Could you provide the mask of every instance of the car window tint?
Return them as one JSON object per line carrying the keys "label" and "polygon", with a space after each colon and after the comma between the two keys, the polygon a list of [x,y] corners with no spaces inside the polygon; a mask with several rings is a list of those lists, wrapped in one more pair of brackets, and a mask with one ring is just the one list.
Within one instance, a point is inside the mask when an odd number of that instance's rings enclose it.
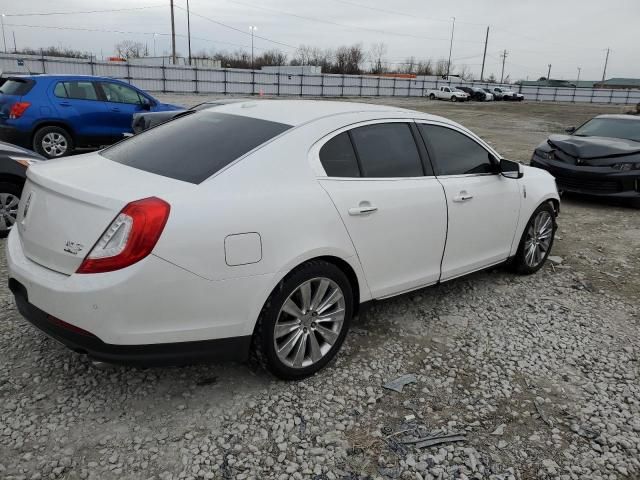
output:
{"label": "car window tint", "polygon": [[68,95],[63,82],[58,82],[60,83],[57,83],[54,89],[54,95],[57,97],[63,98],[67,98]]}
{"label": "car window tint", "polygon": [[289,125],[237,115],[214,113],[208,109],[181,117],[138,134],[100,152],[105,157],[113,161],[152,173],[187,182],[198,184],[241,156],[290,128]]}
{"label": "car window tint", "polygon": [[320,150],[320,160],[328,176],[337,177],[360,177],[360,171],[358,165],[356,156],[350,139],[348,133],[344,132],[329,140]]}
{"label": "car window tint", "polygon": [[116,103],[137,104],[142,103],[137,91],[124,85],[107,82],[103,82],[101,85],[107,101]]}
{"label": "car window tint", "polygon": [[425,140],[430,146],[435,158],[438,169],[440,175],[447,175],[493,173],[495,170],[491,161],[491,154],[483,147],[466,135],[449,128],[433,125],[419,124],[418,127]]}
{"label": "car window tint", "polygon": [[64,82],[64,86],[66,90],[68,98],[75,99],[97,100],[98,99],[96,91],[92,82],[80,81],[70,81],[68,82]]}
{"label": "car window tint", "polygon": [[388,123],[384,124],[377,124],[356,128],[350,131],[360,162],[363,177],[410,177],[423,176],[423,171],[419,154],[409,125],[405,123]]}

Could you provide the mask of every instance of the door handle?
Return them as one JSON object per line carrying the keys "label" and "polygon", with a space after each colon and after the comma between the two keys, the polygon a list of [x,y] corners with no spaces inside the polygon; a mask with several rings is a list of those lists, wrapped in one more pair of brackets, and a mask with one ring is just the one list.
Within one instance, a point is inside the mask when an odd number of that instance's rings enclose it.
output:
{"label": "door handle", "polygon": [[120,109],[115,107],[113,107],[112,106],[111,111],[116,112],[120,112]]}
{"label": "door handle", "polygon": [[468,194],[466,190],[462,190],[464,191],[460,191],[458,195],[453,198],[454,203],[455,202],[465,202],[470,200],[473,199],[473,195]]}
{"label": "door handle", "polygon": [[67,107],[71,106],[71,104],[67,102],[59,102],[59,104],[60,106]]}
{"label": "door handle", "polygon": [[362,215],[367,215],[374,212],[378,210],[375,206],[368,205],[366,206],[353,207],[348,210],[349,215],[353,216]]}

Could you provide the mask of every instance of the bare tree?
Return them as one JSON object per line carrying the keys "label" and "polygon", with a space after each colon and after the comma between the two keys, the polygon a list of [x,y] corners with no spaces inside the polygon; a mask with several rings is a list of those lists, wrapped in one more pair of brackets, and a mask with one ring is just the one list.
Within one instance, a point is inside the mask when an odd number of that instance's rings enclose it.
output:
{"label": "bare tree", "polygon": [[[442,58],[438,59],[435,65],[435,75],[441,76],[445,76],[447,73],[448,62],[446,59]],[[450,69],[450,71],[453,71],[453,65]]]}
{"label": "bare tree", "polygon": [[16,53],[27,55],[41,55],[55,57],[80,58],[89,58],[92,56],[90,52],[83,52],[79,50],[75,50],[69,47],[62,47],[50,46],[38,50],[31,48],[18,49]]}
{"label": "bare tree", "polygon": [[387,52],[387,47],[385,43],[379,42],[371,45],[369,52],[369,59],[371,63],[371,73],[377,74],[384,73],[387,69],[386,63],[383,59]]}
{"label": "bare tree", "polygon": [[120,58],[128,59],[131,58],[139,58],[144,56],[145,50],[145,45],[141,42],[129,40],[124,40],[115,45],[116,54]]}
{"label": "bare tree", "polygon": [[457,75],[463,80],[467,81],[471,81],[473,80],[473,76],[468,66],[466,65],[462,65],[459,69]]}
{"label": "bare tree", "polygon": [[416,66],[416,60],[414,56],[412,56],[407,58],[401,68],[401,73],[412,74],[414,73],[414,70]]}
{"label": "bare tree", "polygon": [[494,73],[491,73],[487,79],[487,82],[492,83],[496,83],[497,81],[496,77]]}
{"label": "bare tree", "polygon": [[416,67],[416,71],[417,75],[421,75],[430,76],[434,74],[433,66],[431,58],[426,60],[423,60],[419,61]]}

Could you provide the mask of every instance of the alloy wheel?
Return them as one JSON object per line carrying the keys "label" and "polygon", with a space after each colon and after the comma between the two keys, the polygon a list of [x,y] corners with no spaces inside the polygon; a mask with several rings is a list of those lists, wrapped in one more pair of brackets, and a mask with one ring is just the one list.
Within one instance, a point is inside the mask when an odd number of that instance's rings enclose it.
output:
{"label": "alloy wheel", "polygon": [[327,354],[338,339],[344,323],[345,315],[345,299],[342,289],[333,281],[327,278],[319,277],[306,281],[294,290],[281,307],[276,323],[273,337],[276,354],[282,363],[293,368],[304,368],[314,364],[322,359]]}
{"label": "alloy wheel", "polygon": [[19,201],[19,197],[9,193],[0,193],[0,231],[5,231],[10,229],[14,225],[17,218],[17,214]]}
{"label": "alloy wheel", "polygon": [[42,139],[42,147],[48,156],[53,157],[59,157],[65,154],[67,150],[68,146],[67,140],[64,136],[59,133],[55,132],[48,132]]}
{"label": "alloy wheel", "polygon": [[541,210],[536,216],[528,228],[524,246],[524,259],[527,266],[533,268],[537,267],[544,259],[550,247],[553,235],[553,219],[550,213],[545,210]]}

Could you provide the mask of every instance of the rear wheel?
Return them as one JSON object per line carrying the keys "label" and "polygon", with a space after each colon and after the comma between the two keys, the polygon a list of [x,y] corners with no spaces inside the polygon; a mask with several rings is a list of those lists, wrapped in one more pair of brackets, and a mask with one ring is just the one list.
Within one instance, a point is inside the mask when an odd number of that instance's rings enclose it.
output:
{"label": "rear wheel", "polygon": [[431,100],[435,100],[435,98],[436,98],[434,94],[433,93],[429,95],[429,99]]}
{"label": "rear wheel", "polygon": [[73,152],[73,141],[71,136],[68,131],[63,128],[56,126],[45,126],[36,131],[33,142],[33,149],[38,153],[48,158],[57,158],[69,155]]}
{"label": "rear wheel", "polygon": [[6,182],[0,182],[0,238],[6,237],[15,223],[17,218],[18,206],[22,190],[22,186],[14,183]]}
{"label": "rear wheel", "polygon": [[315,373],[324,367],[336,354],[343,342],[348,330],[353,310],[353,296],[350,283],[345,274],[335,265],[322,261],[311,261],[294,270],[278,285],[265,304],[258,320],[253,339],[253,352],[260,363],[277,377],[287,380],[301,379]]}
{"label": "rear wheel", "polygon": [[513,265],[516,272],[523,274],[531,274],[536,272],[543,266],[549,255],[553,245],[555,232],[557,227],[555,219],[555,212],[551,204],[547,202],[539,206],[532,215],[523,233]]}

